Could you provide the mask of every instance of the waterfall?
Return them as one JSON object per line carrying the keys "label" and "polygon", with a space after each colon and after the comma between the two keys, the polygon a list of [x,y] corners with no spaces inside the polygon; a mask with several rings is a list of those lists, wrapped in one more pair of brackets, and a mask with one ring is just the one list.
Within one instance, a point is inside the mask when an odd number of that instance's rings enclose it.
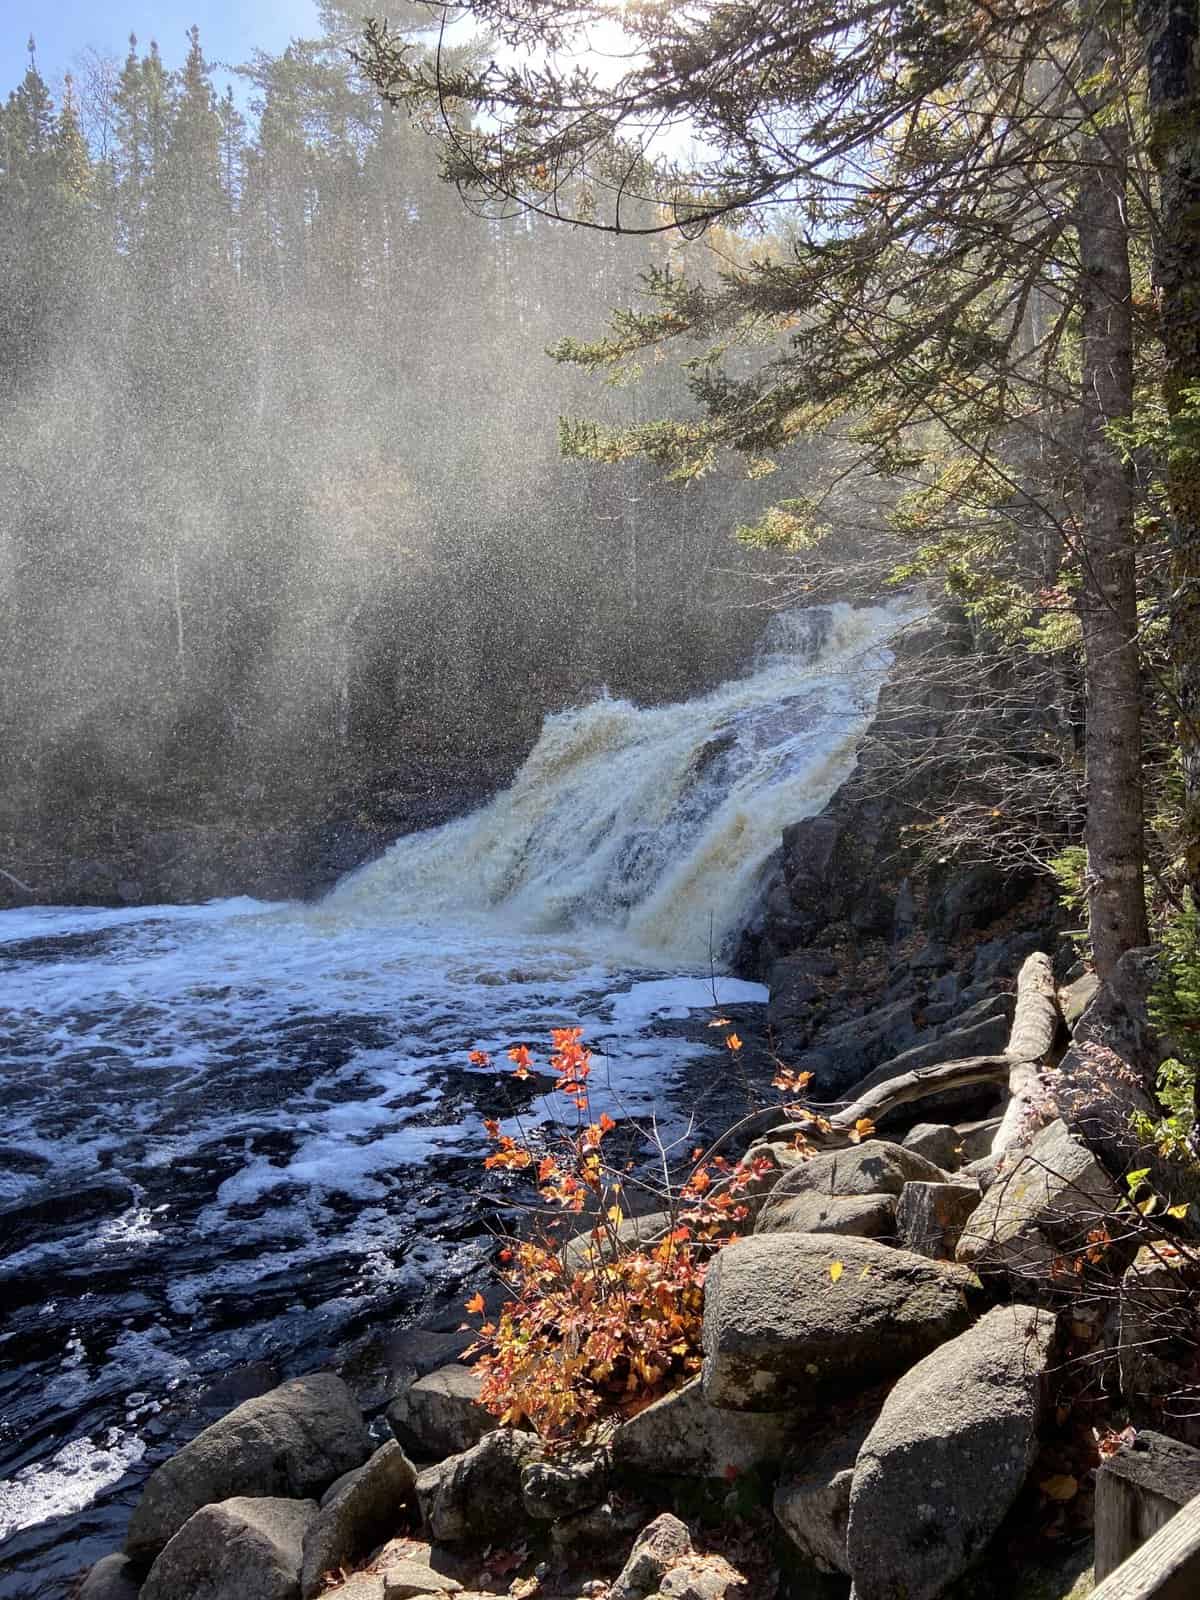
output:
{"label": "waterfall", "polygon": [[839,604],[773,616],[751,670],[701,698],[647,709],[609,696],[547,718],[539,740],[509,788],[476,813],[444,827],[404,837],[380,859],[342,880],[319,909],[323,918],[358,920],[409,914],[421,921],[474,918],[525,932],[587,934],[603,952],[680,965],[704,964],[724,946],[747,913],[763,865],[787,823],[818,812],[848,776],[892,659],[887,640],[914,614],[908,602],[860,608]]}

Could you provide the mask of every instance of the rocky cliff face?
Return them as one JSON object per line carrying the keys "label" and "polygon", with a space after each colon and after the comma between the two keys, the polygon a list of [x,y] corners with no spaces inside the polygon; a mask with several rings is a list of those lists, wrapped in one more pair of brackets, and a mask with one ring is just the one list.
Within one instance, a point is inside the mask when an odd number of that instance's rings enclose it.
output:
{"label": "rocky cliff face", "polygon": [[767,869],[758,913],[742,935],[734,970],[770,986],[770,1022],[775,1050],[789,1062],[816,1048],[825,1057],[824,1088],[835,1091],[895,1053],[920,1043],[991,994],[993,979],[1034,947],[1052,948],[1060,919],[1046,884],[1027,872],[992,865],[932,861],[921,841],[964,771],[961,738],[962,700],[956,689],[956,663],[972,659],[977,644],[962,613],[948,606],[899,637],[894,668],[854,772],[822,812],[785,828],[779,850]]}

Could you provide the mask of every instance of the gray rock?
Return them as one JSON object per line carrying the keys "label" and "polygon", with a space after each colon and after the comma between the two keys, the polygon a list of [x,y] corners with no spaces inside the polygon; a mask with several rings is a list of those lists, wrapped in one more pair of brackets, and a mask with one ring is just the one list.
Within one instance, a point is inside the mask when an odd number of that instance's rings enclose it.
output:
{"label": "gray rock", "polygon": [[522,1466],[520,1476],[521,1494],[527,1514],[538,1520],[549,1521],[573,1515],[603,1501],[608,1489],[611,1464],[606,1450],[595,1450],[572,1457],[559,1457],[554,1460],[530,1460]]}
{"label": "gray rock", "polygon": [[533,1434],[501,1429],[486,1435],[476,1446],[420,1473],[415,1486],[422,1514],[433,1540],[453,1542],[469,1538],[486,1539],[503,1536],[510,1542],[530,1524],[521,1493],[520,1474],[526,1463],[541,1457],[541,1444]]}
{"label": "gray rock", "polygon": [[904,1136],[902,1147],[922,1156],[946,1173],[953,1173],[964,1163],[960,1136],[953,1125],[942,1123],[919,1123]]}
{"label": "gray rock", "polygon": [[966,1223],[955,1253],[958,1260],[983,1272],[1006,1273],[1018,1283],[1037,1286],[1047,1283],[1053,1262],[1086,1246],[1088,1232],[1117,1207],[1120,1196],[1089,1150],[1072,1136],[1060,1119],[1040,1131],[1013,1167],[996,1178]]}
{"label": "gray rock", "polygon": [[914,1006],[911,999],[901,998],[886,1006],[873,1008],[864,1015],[825,1030],[820,1037],[818,1051],[802,1058],[796,1066],[813,1072],[821,1098],[837,1094],[856,1082],[873,1067],[917,1042],[919,1030],[914,1020]]}
{"label": "gray rock", "polygon": [[950,939],[963,932],[986,927],[1014,908],[1028,894],[1032,881],[1029,873],[1006,871],[987,863],[979,863],[956,872],[939,892],[932,897],[929,909],[930,924],[940,937]]}
{"label": "gray rock", "polygon": [[898,1195],[907,1181],[943,1181],[947,1175],[916,1152],[883,1140],[870,1139],[848,1149],[823,1152],[789,1169],[776,1183],[760,1213],[759,1226],[763,1232],[770,1228],[769,1215],[797,1195],[837,1196]]}
{"label": "gray rock", "polygon": [[384,1575],[369,1573],[355,1573],[345,1583],[326,1591],[331,1597],[336,1596],[336,1600],[388,1600]]}
{"label": "gray rock", "polygon": [[849,1383],[861,1389],[899,1372],[960,1331],[969,1319],[966,1294],[978,1281],[954,1266],[935,1262],[869,1240],[783,1233],[755,1236],[729,1245],[716,1256],[707,1277],[703,1331],[705,1399],[713,1405],[734,1410],[773,1411],[816,1406],[832,1386]]}
{"label": "gray rock", "polygon": [[841,1417],[810,1434],[786,1460],[774,1495],[773,1508],[776,1518],[803,1559],[825,1572],[849,1574],[846,1540],[852,1478],[857,1454],[879,1415],[882,1402],[877,1396],[847,1418]]}
{"label": "gray rock", "polygon": [[718,1409],[706,1402],[699,1377],[659,1400],[617,1428],[612,1441],[613,1464],[636,1482],[646,1473],[719,1479],[731,1472],[744,1472],[781,1458],[795,1436],[798,1424],[787,1415],[768,1413],[737,1413]]}
{"label": "gray rock", "polygon": [[1019,1493],[1035,1457],[1041,1406],[1041,1381],[1053,1344],[1054,1317],[1029,1306],[997,1306],[966,1332],[912,1368],[893,1388],[858,1454],[851,1490],[846,1549],[856,1600],[935,1600],[984,1550]]}
{"label": "gray rock", "polygon": [[435,1459],[467,1450],[498,1426],[497,1419],[478,1401],[483,1380],[475,1369],[456,1363],[439,1369],[402,1388],[387,1408],[387,1420],[399,1443],[420,1457]]}
{"label": "gray rock", "polygon": [[960,1139],[963,1166],[989,1155],[996,1134],[1001,1124],[1002,1118],[998,1116],[980,1120],[956,1123],[955,1130]]}
{"label": "gray rock", "polygon": [[123,1553],[114,1553],[103,1558],[92,1567],[79,1592],[78,1600],[138,1600],[141,1581],[140,1576],[134,1576],[138,1569]]}
{"label": "gray rock", "polygon": [[896,1205],[896,1229],[901,1246],[917,1254],[940,1260],[954,1260],[958,1240],[967,1221],[979,1205],[980,1193],[977,1185],[969,1183],[937,1183],[913,1182],[905,1185]]}
{"label": "gray rock", "polygon": [[896,1229],[896,1197],[890,1194],[832,1196],[810,1192],[787,1198],[772,1204],[764,1210],[754,1228],[755,1233],[787,1232],[866,1237],[894,1236]]}
{"label": "gray rock", "polygon": [[656,1600],[750,1600],[751,1591],[746,1579],[724,1558],[718,1555],[693,1555],[671,1568],[661,1580]]}
{"label": "gray rock", "polygon": [[405,1561],[388,1564],[383,1574],[384,1600],[414,1600],[435,1595],[452,1595],[461,1593],[463,1586],[456,1578],[437,1572],[417,1561]]}
{"label": "gray rock", "polygon": [[364,1462],[372,1449],[360,1409],[346,1384],[333,1373],[318,1373],[288,1382],[243,1404],[205,1430],[152,1473],[130,1521],[124,1550],[141,1561],[157,1553],[198,1509],[239,1496],[308,1498],[317,1495],[335,1479]]}
{"label": "gray rock", "polygon": [[616,1504],[609,1498],[573,1516],[555,1521],[550,1527],[551,1545],[560,1560],[573,1563],[586,1557],[610,1557],[644,1526],[647,1513],[645,1509],[624,1501]]}
{"label": "gray rock", "polygon": [[671,1513],[664,1513],[653,1520],[640,1534],[625,1565],[611,1587],[608,1600],[639,1600],[656,1590],[669,1570],[693,1552],[687,1527]]}
{"label": "gray rock", "polygon": [[587,1266],[595,1253],[603,1260],[642,1244],[652,1243],[662,1238],[672,1225],[670,1212],[656,1211],[639,1216],[627,1216],[615,1228],[615,1238],[610,1236],[611,1230],[602,1228],[599,1240],[594,1239],[592,1229],[580,1233],[567,1240],[562,1249],[562,1257],[565,1271],[571,1275]]}
{"label": "gray rock", "polygon": [[141,1592],[141,1600],[257,1600],[299,1600],[303,1538],[318,1511],[315,1501],[264,1497],[233,1497],[197,1510],[171,1538],[153,1564]]}
{"label": "gray rock", "polygon": [[336,1494],[326,1499],[304,1538],[302,1570],[302,1600],[310,1600],[321,1592],[325,1572],[351,1566],[394,1530],[404,1504],[412,1498],[417,1473],[398,1443],[392,1440],[376,1451],[364,1466],[342,1480]]}

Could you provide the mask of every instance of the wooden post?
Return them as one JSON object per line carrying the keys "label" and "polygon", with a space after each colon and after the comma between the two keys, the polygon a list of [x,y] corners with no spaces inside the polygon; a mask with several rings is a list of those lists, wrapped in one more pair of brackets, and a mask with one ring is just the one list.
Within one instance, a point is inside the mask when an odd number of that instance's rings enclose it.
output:
{"label": "wooden post", "polygon": [[1094,1589],[1089,1600],[1193,1600],[1200,1591],[1200,1498],[1195,1498]]}
{"label": "wooden post", "polygon": [[[1193,1520],[1200,1541],[1200,1450],[1146,1429],[1138,1434],[1134,1445],[1107,1459],[1097,1471],[1095,1502],[1095,1578],[1099,1585],[1177,1516],[1183,1506],[1194,1503]],[[1195,1593],[1200,1593],[1200,1565],[1195,1573]]]}

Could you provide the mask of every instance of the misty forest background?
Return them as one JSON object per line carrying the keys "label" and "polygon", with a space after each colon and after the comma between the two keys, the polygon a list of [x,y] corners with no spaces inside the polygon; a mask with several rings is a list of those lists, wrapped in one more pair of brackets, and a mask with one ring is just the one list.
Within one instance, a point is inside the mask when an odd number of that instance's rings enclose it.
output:
{"label": "misty forest background", "polygon": [[[340,812],[388,825],[394,795],[452,754],[502,778],[533,740],[542,716],[607,686],[644,701],[680,697],[727,675],[757,632],[736,609],[761,598],[768,558],[737,546],[729,531],[769,501],[763,487],[731,469],[669,493],[647,464],[598,465],[559,457],[555,420],[581,410],[621,422],[684,404],[680,375],[668,364],[613,390],[543,353],[561,335],[599,330],[611,306],[630,303],[640,272],[690,248],[684,241],[615,239],[522,216],[506,223],[473,215],[439,176],[433,143],[357,79],[347,54],[359,22],[332,3],[322,8],[323,35],[237,68],[248,92],[218,94],[197,33],[177,65],[133,40],[123,63],[83,49],[74,74],[52,94],[35,59],[0,113],[0,747],[0,850],[34,875],[53,853],[101,853],[165,823],[301,821]],[[806,475],[807,453],[793,450],[769,497]]]}

